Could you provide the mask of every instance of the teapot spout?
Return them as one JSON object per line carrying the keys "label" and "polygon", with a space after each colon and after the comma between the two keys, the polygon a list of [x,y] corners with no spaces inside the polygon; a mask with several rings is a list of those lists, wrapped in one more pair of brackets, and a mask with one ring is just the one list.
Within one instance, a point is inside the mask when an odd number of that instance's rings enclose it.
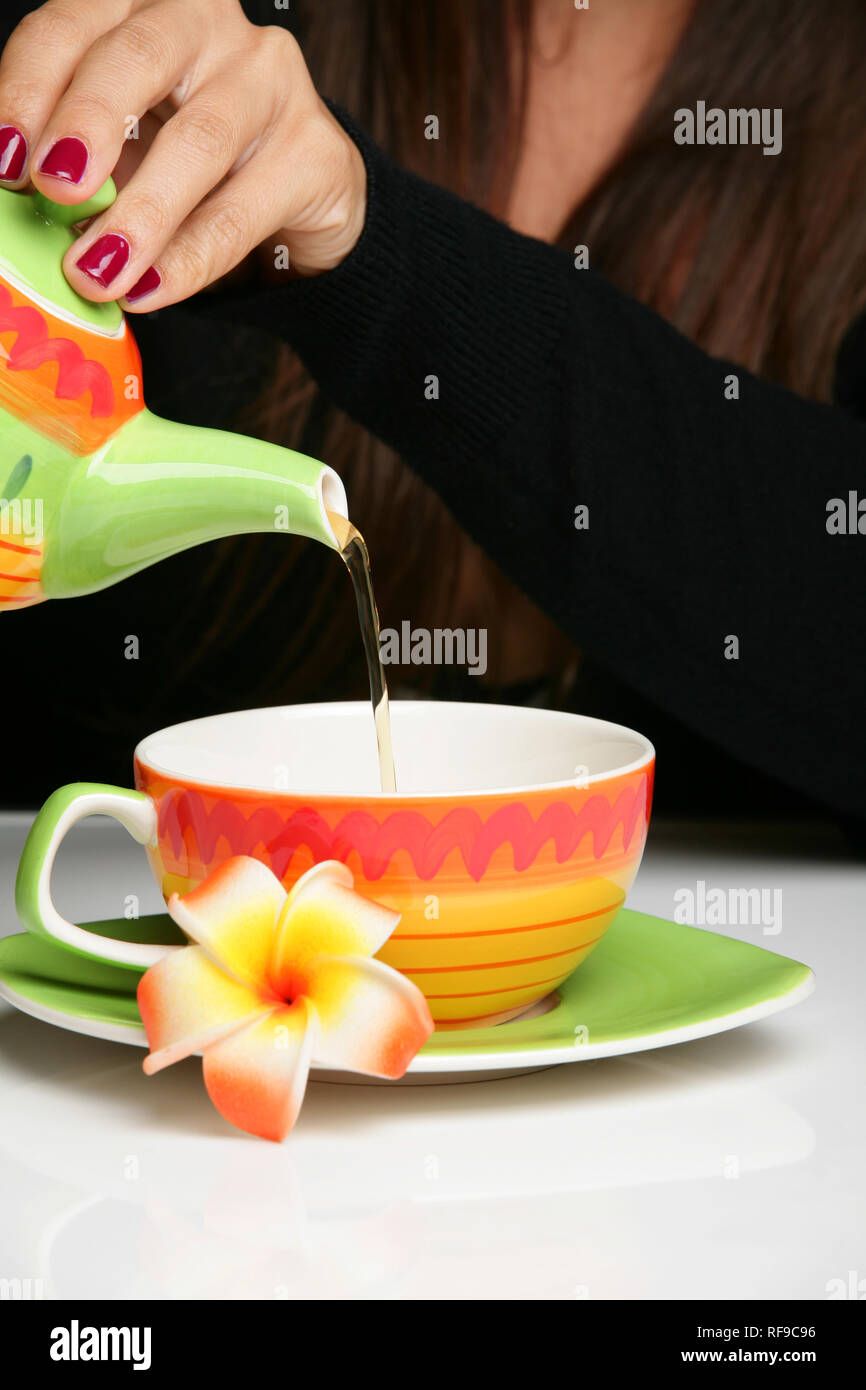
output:
{"label": "teapot spout", "polygon": [[161,419],[144,408],[122,430],[78,468],[65,491],[52,545],[45,558],[43,585],[46,596],[74,596],[106,587],[164,558],[204,542],[236,534],[275,531],[313,538],[332,548],[339,549],[327,512],[347,515],[346,494],[339,476],[329,467],[305,455],[260,440],[223,431],[188,426]]}

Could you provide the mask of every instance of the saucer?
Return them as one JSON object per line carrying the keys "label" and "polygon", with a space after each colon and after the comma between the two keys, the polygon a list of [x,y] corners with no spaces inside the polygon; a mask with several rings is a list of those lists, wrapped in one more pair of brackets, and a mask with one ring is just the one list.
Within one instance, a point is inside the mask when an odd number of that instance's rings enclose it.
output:
{"label": "saucer", "polygon": [[[764,1018],[804,999],[814,988],[814,975],[807,966],[754,945],[697,928],[623,909],[595,950],[555,994],[522,1017],[497,1026],[436,1032],[410,1064],[407,1081],[472,1079],[630,1053],[698,1039]],[[0,939],[0,997],[31,1016],[65,1029],[105,1040],[148,1046],[136,1003],[136,984],[142,972],[100,963],[59,948],[42,938],[25,933]],[[160,914],[132,921],[123,919],[87,924],[87,930],[124,940],[155,943],[184,942],[169,916]],[[318,1080],[350,1080],[349,1075],[312,1067]]]}

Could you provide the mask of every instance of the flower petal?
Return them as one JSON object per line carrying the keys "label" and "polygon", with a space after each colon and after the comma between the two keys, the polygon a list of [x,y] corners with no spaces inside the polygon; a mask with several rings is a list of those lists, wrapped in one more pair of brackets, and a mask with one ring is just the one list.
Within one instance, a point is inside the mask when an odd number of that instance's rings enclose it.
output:
{"label": "flower petal", "polygon": [[373,956],[391,935],[400,919],[401,915],[353,890],[353,875],[345,865],[336,861],[326,861],[315,866],[300,878],[289,893],[279,919],[271,975],[275,990],[284,997],[295,997],[299,990],[293,987],[296,969],[315,956]]}
{"label": "flower petal", "polygon": [[168,901],[168,912],[185,933],[200,945],[213,960],[237,980],[255,987],[267,987],[267,971],[273,947],[275,927],[287,895],[280,881],[266,865],[248,856],[235,856],[219,866],[196,888],[181,898],[175,894]]}
{"label": "flower petal", "polygon": [[204,1082],[214,1105],[229,1122],[241,1129],[265,1138],[281,1142],[293,1127],[303,1101],[316,1034],[316,1014],[308,999],[299,999],[291,1006],[282,1008],[207,1049],[203,1061]]}
{"label": "flower petal", "polygon": [[415,1055],[432,1033],[434,1026],[426,1000],[420,990],[404,976],[381,962],[361,955],[339,959],[323,958],[310,962],[305,971],[305,993],[314,1005],[318,1021],[318,1035],[314,1053],[315,1059],[320,1065],[390,1078],[401,1077]]}
{"label": "flower petal", "polygon": [[138,983],[137,1001],[151,1050],[144,1062],[144,1069],[149,1075],[204,1048],[256,1018],[273,1011],[279,1002],[275,999],[266,999],[228,976],[212,962],[200,947],[188,946],[174,951],[148,970]]}

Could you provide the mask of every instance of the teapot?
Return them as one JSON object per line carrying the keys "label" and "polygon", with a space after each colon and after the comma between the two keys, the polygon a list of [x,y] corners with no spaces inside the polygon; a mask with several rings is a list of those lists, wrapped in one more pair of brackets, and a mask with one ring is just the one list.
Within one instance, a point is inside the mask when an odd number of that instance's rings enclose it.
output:
{"label": "teapot", "polygon": [[111,206],[117,192],[110,178],[89,201],[73,205],[56,204],[40,193],[0,192],[0,612],[28,607],[48,598],[71,597],[97,591],[185,548],[228,535],[279,530],[316,539],[339,550],[327,512],[347,516],[343,483],[330,467],[295,451],[231,432],[176,424],[155,415],[144,405],[140,355],[128,322],[116,302],[92,303],[77,294],[65,279],[60,261],[75,238],[74,226]]}

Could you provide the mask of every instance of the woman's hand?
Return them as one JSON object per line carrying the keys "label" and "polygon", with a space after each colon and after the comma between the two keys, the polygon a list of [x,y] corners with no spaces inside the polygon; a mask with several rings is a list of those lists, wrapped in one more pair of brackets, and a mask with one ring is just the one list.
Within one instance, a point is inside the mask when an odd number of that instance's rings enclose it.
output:
{"label": "woman's hand", "polygon": [[366,171],[356,146],[318,97],[296,41],[281,28],[250,25],[236,0],[49,0],[16,27],[0,59],[0,184],[10,189],[34,185],[56,203],[80,203],[91,197],[114,171],[120,191],[114,204],[89,224],[64,259],[64,274],[75,289],[92,301],[122,299],[125,306],[149,310],[181,300],[226,274],[266,240],[286,246],[290,271],[307,275],[335,267],[352,251],[363,226],[366,201]]}

